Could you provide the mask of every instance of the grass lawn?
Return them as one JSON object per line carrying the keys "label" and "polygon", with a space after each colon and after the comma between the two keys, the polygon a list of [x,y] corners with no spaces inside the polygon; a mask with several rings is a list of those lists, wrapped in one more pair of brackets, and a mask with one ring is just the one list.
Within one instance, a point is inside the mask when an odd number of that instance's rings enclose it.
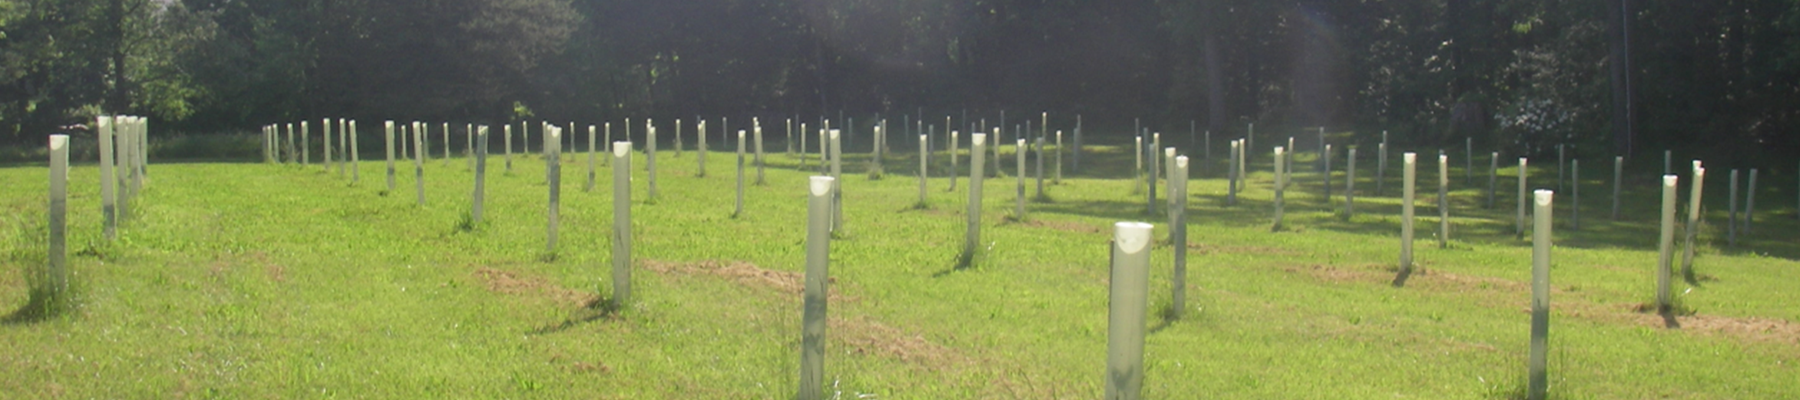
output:
{"label": "grass lawn", "polygon": [[[766,186],[749,186],[745,214],[733,219],[733,155],[714,151],[706,177],[696,177],[694,151],[677,156],[666,145],[658,160],[661,197],[649,198],[642,153],[634,156],[634,302],[617,315],[590,306],[610,292],[611,169],[598,165],[595,190],[585,192],[585,155],[565,154],[559,249],[545,251],[545,165],[539,157],[516,156],[511,174],[497,153],[489,163],[487,222],[465,229],[473,175],[464,159],[427,161],[425,206],[416,206],[411,162],[400,162],[396,192],[386,193],[379,147],[365,148],[359,183],[323,168],[242,163],[153,163],[148,186],[114,244],[101,238],[98,169],[89,162],[71,171],[70,248],[75,308],[57,317],[0,324],[0,398],[791,398],[797,385],[807,170],[772,146]],[[1484,210],[1486,159],[1477,161],[1479,187],[1464,186],[1462,160],[1452,160],[1453,241],[1436,246],[1435,161],[1421,161],[1416,257],[1421,268],[1402,289],[1391,286],[1399,245],[1399,150],[1391,156],[1384,196],[1373,195],[1374,152],[1364,148],[1354,218],[1341,218],[1341,197],[1326,203],[1306,153],[1297,163],[1283,232],[1271,232],[1269,154],[1255,153],[1250,185],[1237,206],[1225,207],[1221,160],[1193,167],[1188,318],[1172,322],[1153,316],[1146,351],[1146,398],[1509,398],[1524,388],[1529,322],[1529,243],[1513,235],[1514,170],[1501,170],[1499,205]],[[845,236],[831,244],[832,299],[825,381],[843,399],[1098,398],[1105,360],[1108,242],[1114,221],[1149,220],[1165,236],[1167,218],[1145,216],[1143,196],[1126,177],[1131,156],[1113,147],[1092,147],[1087,170],[1048,188],[1025,222],[1011,221],[1013,178],[986,180],[981,255],[968,270],[955,269],[963,235],[967,176],[950,192],[937,158],[926,209],[916,209],[915,152],[897,151],[879,181],[865,174],[866,155],[847,159],[844,178]],[[1622,221],[1609,221],[1610,163],[1592,162],[1583,180],[1582,228],[1556,227],[1549,364],[1553,397],[1607,399],[1675,398],[1800,399],[1800,246],[1788,176],[1766,175],[1755,232],[1730,249],[1723,244],[1725,170],[1711,169],[1696,286],[1677,280],[1678,299],[1696,313],[1672,321],[1633,310],[1653,299],[1657,200],[1652,173],[1632,171]],[[0,313],[28,302],[28,272],[44,264],[46,169],[42,165],[0,168]],[[1151,307],[1167,308],[1173,256],[1166,241],[1153,254]],[[1555,162],[1534,161],[1534,186],[1555,182]],[[1558,219],[1568,216],[1567,196],[1559,194]],[[1012,175],[1011,145],[999,163]]]}

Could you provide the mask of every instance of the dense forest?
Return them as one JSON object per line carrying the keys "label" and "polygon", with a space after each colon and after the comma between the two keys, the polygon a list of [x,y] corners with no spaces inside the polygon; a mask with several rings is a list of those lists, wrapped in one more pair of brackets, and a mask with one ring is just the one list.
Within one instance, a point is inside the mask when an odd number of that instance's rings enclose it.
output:
{"label": "dense forest", "polygon": [[1281,130],[1324,125],[1367,133],[1388,130],[1403,142],[1419,145],[1461,143],[1468,136],[1485,146],[1528,152],[1555,141],[1642,154],[1667,148],[1779,160],[1800,145],[1800,0],[1625,1],[1621,0],[547,0],[0,0],[0,137],[9,142],[31,141],[100,113],[151,115],[159,132],[253,131],[258,124],[324,117],[502,122],[525,119],[604,121],[629,117],[887,115],[996,117],[1001,109],[1025,115],[1048,109],[1063,126],[1078,112],[1089,127],[1128,127],[1135,118],[1155,129],[1186,130],[1192,120],[1201,128],[1239,136],[1249,122]]}

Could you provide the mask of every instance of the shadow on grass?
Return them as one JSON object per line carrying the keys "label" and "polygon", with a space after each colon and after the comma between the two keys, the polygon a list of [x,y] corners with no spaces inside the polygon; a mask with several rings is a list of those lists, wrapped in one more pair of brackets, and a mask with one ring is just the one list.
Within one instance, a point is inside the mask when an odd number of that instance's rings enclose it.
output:
{"label": "shadow on grass", "polygon": [[917,211],[929,211],[933,209],[931,203],[927,202],[915,202],[907,206],[896,210],[893,213],[900,214]]}
{"label": "shadow on grass", "polygon": [[1409,268],[1407,269],[1400,269],[1395,278],[1391,283],[1392,286],[1396,288],[1403,288],[1415,269]]}
{"label": "shadow on grass", "polygon": [[1662,312],[1658,314],[1662,317],[1666,329],[1680,329],[1681,327],[1680,323],[1673,313],[1667,312]]}
{"label": "shadow on grass", "polygon": [[464,233],[472,232],[478,229],[481,224],[474,221],[472,215],[468,214],[463,214],[454,227],[455,232]]}
{"label": "shadow on grass", "polygon": [[[1595,195],[1583,196],[1579,205],[1584,216],[1578,229],[1572,228],[1573,204],[1560,195],[1556,209],[1558,247],[1655,251],[1658,228],[1655,214],[1660,210],[1656,181],[1642,171],[1633,171],[1627,176],[1616,220],[1612,219],[1611,178],[1608,174],[1591,174],[1574,181]],[[1298,186],[1288,192],[1288,225],[1356,234],[1395,236],[1399,231],[1400,164],[1391,161],[1385,178],[1386,194],[1376,195],[1372,155],[1364,155],[1359,169],[1356,216],[1342,219],[1344,174],[1341,168],[1333,172],[1332,198],[1323,197],[1318,173],[1306,167],[1293,176]],[[1517,233],[1514,185],[1516,177],[1503,175],[1511,169],[1502,167],[1493,207],[1487,206],[1486,176],[1479,177],[1473,186],[1460,181],[1466,172],[1453,167],[1456,182],[1451,192],[1452,239],[1473,246],[1524,247],[1530,243]],[[1800,258],[1800,241],[1793,241],[1791,232],[1800,232],[1796,214],[1779,202],[1768,212],[1758,214],[1755,235],[1740,235],[1737,247],[1725,246],[1723,228],[1712,228],[1728,217],[1718,206],[1704,211],[1699,245],[1727,254],[1751,254],[1795,260]],[[1266,157],[1254,157],[1249,165],[1250,177],[1239,189],[1250,193],[1250,199],[1240,194],[1237,205],[1226,206],[1224,193],[1195,194],[1190,202],[1196,224],[1224,223],[1245,226],[1266,225],[1273,206],[1266,201],[1270,166]],[[1083,201],[1042,205],[1039,210],[1120,220],[1143,220],[1157,217],[1145,215],[1142,194],[1121,195],[1119,200]],[[1085,178],[1124,179],[1135,175],[1128,141],[1125,148],[1096,148],[1085,156],[1091,166]],[[1418,197],[1417,224],[1436,226],[1435,185],[1423,185]],[[1532,169],[1532,187],[1555,186],[1555,167]],[[1758,187],[1759,198],[1791,198],[1781,185]],[[1219,173],[1194,177],[1194,186],[1226,186]],[[1705,198],[1709,205],[1726,198],[1723,185],[1707,185]],[[1487,170],[1483,164],[1476,175],[1485,175]]]}
{"label": "shadow on grass", "polygon": [[542,335],[558,333],[581,325],[601,320],[620,320],[620,311],[610,297],[597,297],[571,311],[570,315],[557,324],[540,327],[527,333],[534,335]]}
{"label": "shadow on grass", "polygon": [[1633,307],[1633,311],[1646,314],[1653,313],[1661,318],[1666,329],[1682,329],[1678,317],[1692,316],[1697,314],[1696,310],[1684,302],[1680,296],[1671,297],[1670,303],[1666,305],[1659,305],[1654,300],[1641,303]]}
{"label": "shadow on grass", "polygon": [[1131,201],[1109,200],[1092,200],[1090,201],[1070,201],[1049,203],[1037,208],[1038,212],[1044,212],[1060,214],[1081,215],[1119,221],[1161,221],[1156,217],[1145,215],[1145,203]]}
{"label": "shadow on grass", "polygon": [[1146,332],[1152,335],[1157,334],[1169,328],[1182,319],[1177,313],[1172,304],[1166,304],[1156,307],[1159,321]]}
{"label": "shadow on grass", "polygon": [[971,251],[964,251],[958,255],[954,265],[947,269],[936,272],[931,275],[932,278],[942,278],[955,273],[973,269],[978,263],[980,256],[979,252]]}
{"label": "shadow on grass", "polygon": [[[1332,198],[1325,198],[1318,183],[1322,176],[1309,167],[1296,172],[1287,201],[1290,226],[1362,234],[1393,236],[1399,231],[1400,164],[1395,160],[1403,150],[1395,147],[1383,177],[1385,193],[1377,194],[1374,152],[1362,153],[1359,163],[1357,215],[1349,220],[1315,217],[1319,210],[1330,216],[1341,215],[1343,195],[1343,160],[1337,160],[1332,177]],[[1558,247],[1655,251],[1657,201],[1655,174],[1636,170],[1628,171],[1619,212],[1621,220],[1611,220],[1611,180],[1609,174],[1587,174],[1576,182],[1595,195],[1584,196],[1580,205],[1585,217],[1580,229],[1568,228],[1572,205],[1558,195]],[[1452,213],[1454,220],[1451,239],[1473,246],[1526,246],[1530,244],[1516,233],[1512,168],[1503,163],[1496,185],[1496,205],[1486,205],[1486,164],[1478,161],[1474,185],[1463,180],[1469,173],[1453,162]],[[1726,247],[1720,234],[1705,234],[1702,242],[1727,254],[1751,253],[1788,259],[1800,259],[1800,242],[1789,240],[1800,227],[1792,210],[1775,201],[1776,207],[1759,214],[1756,235],[1739,238],[1738,247]],[[1129,135],[1106,135],[1090,132],[1081,170],[1077,171],[1072,164],[1064,167],[1064,177],[1098,179],[1128,179],[1136,177]],[[1193,222],[1200,225],[1222,223],[1249,226],[1268,224],[1272,208],[1266,200],[1238,197],[1238,204],[1224,207],[1224,195],[1208,193],[1192,196]],[[1087,201],[1083,200],[1043,201],[1034,210],[1119,220],[1160,220],[1160,216],[1145,215],[1141,192],[1118,200]],[[1240,187],[1255,197],[1266,197],[1271,167],[1267,155],[1257,151],[1249,160],[1249,179]],[[1223,185],[1224,157],[1216,157],[1207,162],[1198,162],[1194,185]],[[1435,224],[1434,185],[1427,184],[1419,192],[1419,224]],[[1555,185],[1555,167],[1533,167],[1531,183],[1536,187]],[[1788,198],[1783,185],[1759,186],[1759,198]],[[1724,197],[1724,185],[1708,185],[1706,200],[1715,203]],[[885,159],[908,165],[917,158],[909,152],[896,152]],[[1726,216],[1716,208],[1705,215],[1713,226]],[[846,154],[846,162],[867,161],[867,154]],[[1294,162],[1310,164],[1317,152],[1308,152]],[[967,167],[966,162],[954,170],[933,168],[963,176]],[[934,153],[933,165],[943,164],[942,153]],[[1002,162],[1011,152],[1011,146],[1002,146]],[[1214,138],[1215,146],[1223,145],[1223,138]],[[966,161],[968,149],[959,150]]]}
{"label": "shadow on grass", "polygon": [[[1500,400],[1527,400],[1531,399],[1529,392],[1529,383],[1527,377],[1519,376],[1510,379],[1513,383],[1509,385],[1501,384],[1496,384],[1487,388],[1487,393],[1484,397],[1489,399]],[[1552,383],[1548,388],[1542,399],[1551,400],[1578,398],[1561,389],[1562,385]]]}
{"label": "shadow on grass", "polygon": [[63,314],[68,309],[67,293],[58,295],[49,290],[40,288],[32,288],[29,294],[27,303],[20,308],[0,319],[0,324],[9,325],[20,325],[44,321]]}

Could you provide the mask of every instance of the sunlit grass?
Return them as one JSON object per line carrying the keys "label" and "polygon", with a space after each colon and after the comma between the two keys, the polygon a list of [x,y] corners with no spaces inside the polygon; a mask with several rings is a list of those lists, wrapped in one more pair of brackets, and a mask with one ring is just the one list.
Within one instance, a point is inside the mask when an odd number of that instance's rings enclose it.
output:
{"label": "sunlit grass", "polygon": [[[87,165],[71,172],[70,241],[77,309],[48,321],[0,327],[0,398],[330,397],[377,398],[788,398],[796,390],[800,311],[797,278],[803,264],[805,177],[814,169],[775,151],[766,186],[749,185],[744,214],[732,219],[735,185],[728,152],[711,154],[708,178],[693,177],[695,152],[659,154],[661,198],[648,200],[642,156],[634,160],[635,302],[614,315],[590,307],[610,293],[611,170],[599,165],[594,192],[585,192],[585,155],[566,154],[560,248],[544,253],[546,189],[541,158],[523,157],[508,174],[497,155],[490,162],[487,215],[479,225],[467,221],[472,175],[463,160],[426,162],[427,206],[414,206],[411,164],[401,162],[396,192],[384,196],[383,162],[364,161],[358,184],[322,168],[252,164],[152,164],[150,184],[116,244],[102,242],[96,168]],[[1485,188],[1455,187],[1451,247],[1437,248],[1433,187],[1421,188],[1416,259],[1425,270],[1401,289],[1389,286],[1398,252],[1399,151],[1394,151],[1384,197],[1371,196],[1374,161],[1362,160],[1356,216],[1344,221],[1340,202],[1323,203],[1308,157],[1298,160],[1283,233],[1269,233],[1269,171],[1260,164],[1236,207],[1223,207],[1222,161],[1193,167],[1189,307],[1185,321],[1151,320],[1145,386],[1149,398],[1492,398],[1513,396],[1523,384],[1528,335],[1529,247],[1513,235],[1511,170],[1503,168],[1497,209],[1480,210]],[[1114,220],[1146,220],[1166,236],[1166,217],[1142,215],[1145,200],[1124,177],[1130,155],[1104,148],[1084,160],[1092,168],[1045,189],[1053,201],[1032,202],[1028,221],[1011,221],[1013,179],[986,180],[982,255],[959,271],[967,180],[946,192],[947,161],[936,159],[926,207],[919,207],[910,151],[895,151],[883,180],[868,180],[861,154],[844,161],[845,235],[832,244],[833,303],[826,377],[841,398],[1098,398],[1105,351],[1107,243]],[[1607,179],[1586,178],[1582,231],[1559,227],[1553,279],[1552,392],[1571,398],[1800,398],[1794,363],[1800,360],[1796,226],[1791,210],[1764,211],[1752,237],[1723,250],[1716,222],[1704,229],[1699,285],[1676,284],[1683,304],[1698,313],[1679,331],[1631,308],[1654,298],[1654,194],[1630,189],[1625,221],[1607,221]],[[0,168],[1,243],[0,304],[23,306],[29,288],[24,271],[42,263],[43,167]],[[1152,308],[1166,308],[1171,255],[1165,241],[1154,253]],[[1554,183],[1553,162],[1533,180]],[[1009,145],[1002,152],[1004,173],[1013,175]],[[1772,187],[1764,193],[1776,199],[1792,194]]]}

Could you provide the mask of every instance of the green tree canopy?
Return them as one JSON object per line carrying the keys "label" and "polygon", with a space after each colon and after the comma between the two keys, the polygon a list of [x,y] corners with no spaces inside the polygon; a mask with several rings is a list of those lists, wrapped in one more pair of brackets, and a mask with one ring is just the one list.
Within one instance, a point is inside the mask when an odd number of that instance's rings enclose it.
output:
{"label": "green tree canopy", "polygon": [[1470,138],[1515,154],[1540,151],[1550,143],[1575,143],[1586,152],[1611,152],[1619,121],[1631,121],[1630,143],[1640,152],[1676,147],[1721,153],[1800,149],[1800,26],[1800,0],[1657,2],[1542,0],[1177,0],[1117,1],[1089,0],[616,0],[0,0],[0,134],[18,140],[104,112],[154,115],[163,129],[239,130],[269,122],[334,117],[505,122],[519,104],[550,120],[597,121],[639,116],[668,119],[704,115],[779,116],[929,112],[997,118],[998,111],[1082,113],[1089,126],[1123,126],[1140,117],[1152,129],[1184,130],[1190,122],[1234,136],[1252,121],[1275,130],[1324,125],[1371,133],[1386,129],[1408,144],[1445,146]]}

